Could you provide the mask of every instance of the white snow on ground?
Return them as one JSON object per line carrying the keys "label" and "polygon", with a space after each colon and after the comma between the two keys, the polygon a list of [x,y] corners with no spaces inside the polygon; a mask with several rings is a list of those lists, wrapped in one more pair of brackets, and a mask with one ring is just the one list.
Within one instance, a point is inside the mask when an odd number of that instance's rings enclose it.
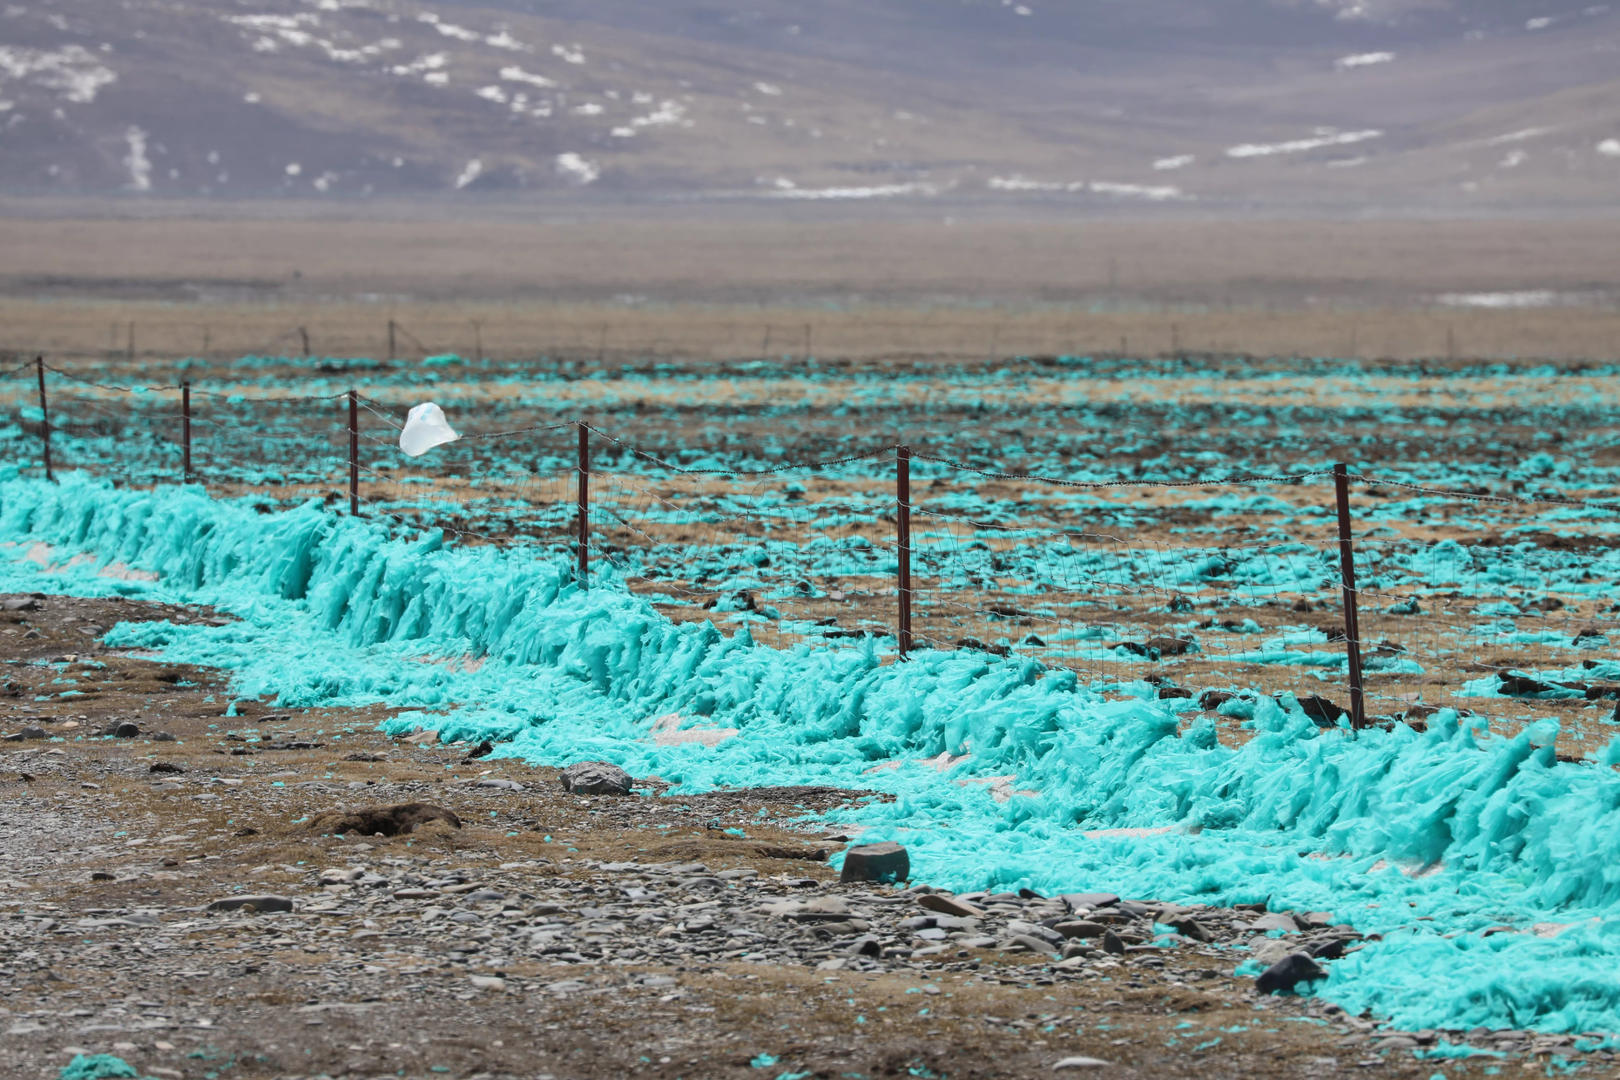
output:
{"label": "white snow on ground", "polygon": [[1369,160],[1364,156],[1353,157],[1330,160],[1325,163],[1326,167],[1333,168],[1345,168],[1356,167],[1364,164]]}
{"label": "white snow on ground", "polygon": [[470,42],[482,40],[483,35],[475,31],[453,24],[442,21],[436,13],[424,12],[418,15],[418,21],[431,25],[441,34],[460,40]]}
{"label": "white snow on ground", "polygon": [[99,91],[117,80],[116,73],[101,64],[98,58],[82,46],[70,45],[57,50],[44,50],[0,45],[0,83],[7,81],[25,81],[39,87],[59,93],[65,101],[76,104],[87,104],[94,101]]}
{"label": "white snow on ground", "polygon": [[1549,26],[1553,23],[1554,19],[1550,17],[1538,17],[1527,20],[1525,26],[1527,30],[1535,31],[1543,29]]}
{"label": "white snow on ground", "polygon": [[503,80],[524,83],[541,88],[554,88],[557,84],[552,80],[541,75],[529,73],[519,66],[514,65],[501,68],[499,74]]}
{"label": "white snow on ground", "polygon": [[604,112],[604,107],[600,103],[592,102],[588,102],[575,107],[572,111],[575,115],[588,116],[594,116],[599,115]]}
{"label": "white snow on ground", "polygon": [[151,189],[150,175],[152,166],[146,152],[147,132],[132,124],[125,132],[128,152],[122,161],[129,173],[129,188],[138,191],[147,191]]}
{"label": "white snow on ground", "polygon": [[1335,68],[1343,70],[1392,62],[1395,58],[1395,52],[1372,52],[1345,56],[1335,60]]}
{"label": "white snow on ground", "polygon": [[593,183],[600,177],[600,168],[597,164],[586,159],[574,152],[567,152],[555,156],[555,167],[558,173],[571,180],[582,185]]}
{"label": "white snow on ground", "polygon": [[1054,192],[1083,190],[1086,184],[1082,181],[1072,182],[1039,181],[1015,174],[1007,177],[992,177],[987,182],[987,186],[990,190],[1013,192]]}
{"label": "white snow on ground", "polygon": [[430,85],[439,86],[443,86],[448,85],[449,79],[448,73],[441,71],[430,72],[423,76],[423,81]]}
{"label": "white snow on ground", "polygon": [[833,187],[814,189],[779,189],[768,193],[768,197],[792,199],[813,200],[868,199],[913,195],[935,195],[941,190],[937,185],[922,183],[906,183],[860,187]]}
{"label": "white snow on ground", "polygon": [[1526,290],[1513,292],[1457,293],[1442,294],[1436,298],[1439,303],[1447,306],[1503,309],[1545,307],[1559,302],[1559,294],[1551,290]]}
{"label": "white snow on ground", "polygon": [[1516,149],[1509,152],[1499,163],[1499,167],[1504,168],[1515,168],[1524,163],[1528,158],[1528,153],[1521,149]]}
{"label": "white snow on ground", "polygon": [[488,85],[475,90],[476,96],[495,103],[505,105],[509,99],[507,94],[499,85]]}
{"label": "white snow on ground", "polygon": [[1141,198],[1157,202],[1188,198],[1180,188],[1167,185],[1150,185],[1105,181],[1040,181],[1015,174],[1008,177],[991,177],[986,186],[993,191],[1014,192],[1087,192],[1098,195]]}
{"label": "white snow on ground", "polygon": [[1599,142],[1596,147],[1596,151],[1601,155],[1611,157],[1620,158],[1620,138],[1610,138]]}
{"label": "white snow on ground", "polygon": [[1555,129],[1546,127],[1531,127],[1493,137],[1485,141],[1485,145],[1492,146],[1502,145],[1534,138],[1551,132]]}
{"label": "white snow on ground", "polygon": [[302,171],[301,163],[293,162],[286,165],[285,170],[286,175],[290,177],[295,177],[300,175]]}
{"label": "white snow on ground", "polygon": [[1094,181],[1089,184],[1089,189],[1092,193],[1145,199],[1151,201],[1164,201],[1179,200],[1187,197],[1179,188],[1167,185],[1156,186],[1102,181]]}
{"label": "white snow on ground", "polygon": [[483,172],[483,164],[481,159],[471,159],[453,183],[456,190],[464,189],[476,180]]}
{"label": "white snow on ground", "polygon": [[767,96],[781,96],[783,92],[781,88],[773,84],[762,82],[755,82],[754,89],[760,93]]}
{"label": "white snow on ground", "polygon": [[394,76],[409,76],[437,71],[445,67],[448,58],[445,53],[433,53],[423,55],[407,64],[393,66],[389,70]]}
{"label": "white snow on ground", "polygon": [[528,46],[514,37],[507,30],[503,29],[497,33],[489,35],[484,38],[484,43],[492,47],[523,52],[533,51]]}
{"label": "white snow on ground", "polygon": [[571,45],[554,44],[551,48],[552,54],[571,64],[582,65],[586,63],[585,56],[580,45],[576,43]]}
{"label": "white snow on ground", "polygon": [[1269,144],[1243,144],[1228,148],[1226,152],[1227,156],[1235,158],[1248,158],[1310,151],[1326,147],[1348,145],[1381,137],[1384,133],[1376,128],[1350,132],[1323,132],[1308,138]]}
{"label": "white snow on ground", "polygon": [[1159,171],[1167,171],[1183,168],[1194,163],[1196,159],[1194,155],[1188,154],[1182,154],[1158,159],[1154,161],[1152,167]]}

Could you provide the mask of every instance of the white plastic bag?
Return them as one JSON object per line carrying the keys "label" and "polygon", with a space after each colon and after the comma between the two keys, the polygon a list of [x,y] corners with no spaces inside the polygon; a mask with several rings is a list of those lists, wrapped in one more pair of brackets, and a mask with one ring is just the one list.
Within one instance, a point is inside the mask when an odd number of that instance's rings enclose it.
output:
{"label": "white plastic bag", "polygon": [[461,437],[450,427],[442,409],[435,403],[430,402],[413,406],[410,411],[399,441],[400,448],[407,456],[417,457],[438,446],[455,441]]}

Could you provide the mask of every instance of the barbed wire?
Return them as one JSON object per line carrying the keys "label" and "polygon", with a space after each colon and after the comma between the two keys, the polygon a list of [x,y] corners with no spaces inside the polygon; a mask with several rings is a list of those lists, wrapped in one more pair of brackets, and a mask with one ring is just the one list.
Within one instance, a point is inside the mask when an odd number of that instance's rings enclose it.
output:
{"label": "barbed wire", "polygon": [[911,457],[915,460],[929,461],[957,471],[968,472],[990,479],[1042,483],[1063,487],[1090,489],[1121,487],[1161,487],[1170,488],[1238,485],[1264,483],[1299,484],[1309,479],[1332,475],[1332,469],[1327,469],[1285,474],[1260,474],[1218,477],[1202,477],[1182,480],[1162,479],[1122,479],[1103,481],[1082,481],[1036,474],[1014,473],[979,467],[924,451],[912,450]]}
{"label": "barbed wire", "polygon": [[1470,501],[1506,504],[1566,506],[1573,508],[1598,509],[1620,512],[1620,503],[1592,500],[1492,494],[1483,492],[1471,492],[1434,488],[1406,481],[1358,473],[1347,473],[1348,478],[1372,485],[1395,487],[1421,494]]}
{"label": "barbed wire", "polygon": [[682,475],[741,476],[762,476],[800,469],[814,469],[829,468],[879,457],[898,449],[893,444],[874,450],[826,460],[788,462],[757,470],[725,468],[690,468],[678,465],[658,457],[588,423],[579,421],[587,430],[622,448],[638,459],[645,460]]}

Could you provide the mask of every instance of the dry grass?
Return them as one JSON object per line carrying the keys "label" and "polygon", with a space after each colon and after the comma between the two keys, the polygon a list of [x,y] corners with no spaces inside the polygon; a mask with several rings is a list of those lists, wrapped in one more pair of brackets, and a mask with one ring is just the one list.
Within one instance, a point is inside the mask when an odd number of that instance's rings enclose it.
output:
{"label": "dry grass", "polygon": [[[629,220],[556,224],[519,220],[449,221],[431,207],[402,222],[403,208],[379,208],[375,220],[281,220],[287,211],[265,206],[234,220],[0,219],[0,243],[9,258],[0,278],[1,349],[87,355],[129,347],[146,356],[301,351],[300,326],[317,354],[384,355],[390,317],[400,322],[399,350],[524,355],[567,350],[614,358],[666,354],[699,356],[921,354],[974,357],[1083,352],[1223,351],[1274,355],[1611,357],[1620,346],[1612,283],[1620,279],[1620,222],[1120,222]],[[1435,307],[1439,293],[1534,289],[1564,291],[1586,297],[1585,306],[1505,312]]]}

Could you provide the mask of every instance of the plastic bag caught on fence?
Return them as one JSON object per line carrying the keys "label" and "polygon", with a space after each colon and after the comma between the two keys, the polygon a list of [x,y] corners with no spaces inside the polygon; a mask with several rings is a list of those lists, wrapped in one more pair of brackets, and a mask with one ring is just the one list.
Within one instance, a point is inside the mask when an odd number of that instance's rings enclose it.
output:
{"label": "plastic bag caught on fence", "polygon": [[418,457],[438,446],[458,440],[460,436],[451,428],[441,407],[432,401],[411,407],[399,441],[400,448],[407,456]]}

